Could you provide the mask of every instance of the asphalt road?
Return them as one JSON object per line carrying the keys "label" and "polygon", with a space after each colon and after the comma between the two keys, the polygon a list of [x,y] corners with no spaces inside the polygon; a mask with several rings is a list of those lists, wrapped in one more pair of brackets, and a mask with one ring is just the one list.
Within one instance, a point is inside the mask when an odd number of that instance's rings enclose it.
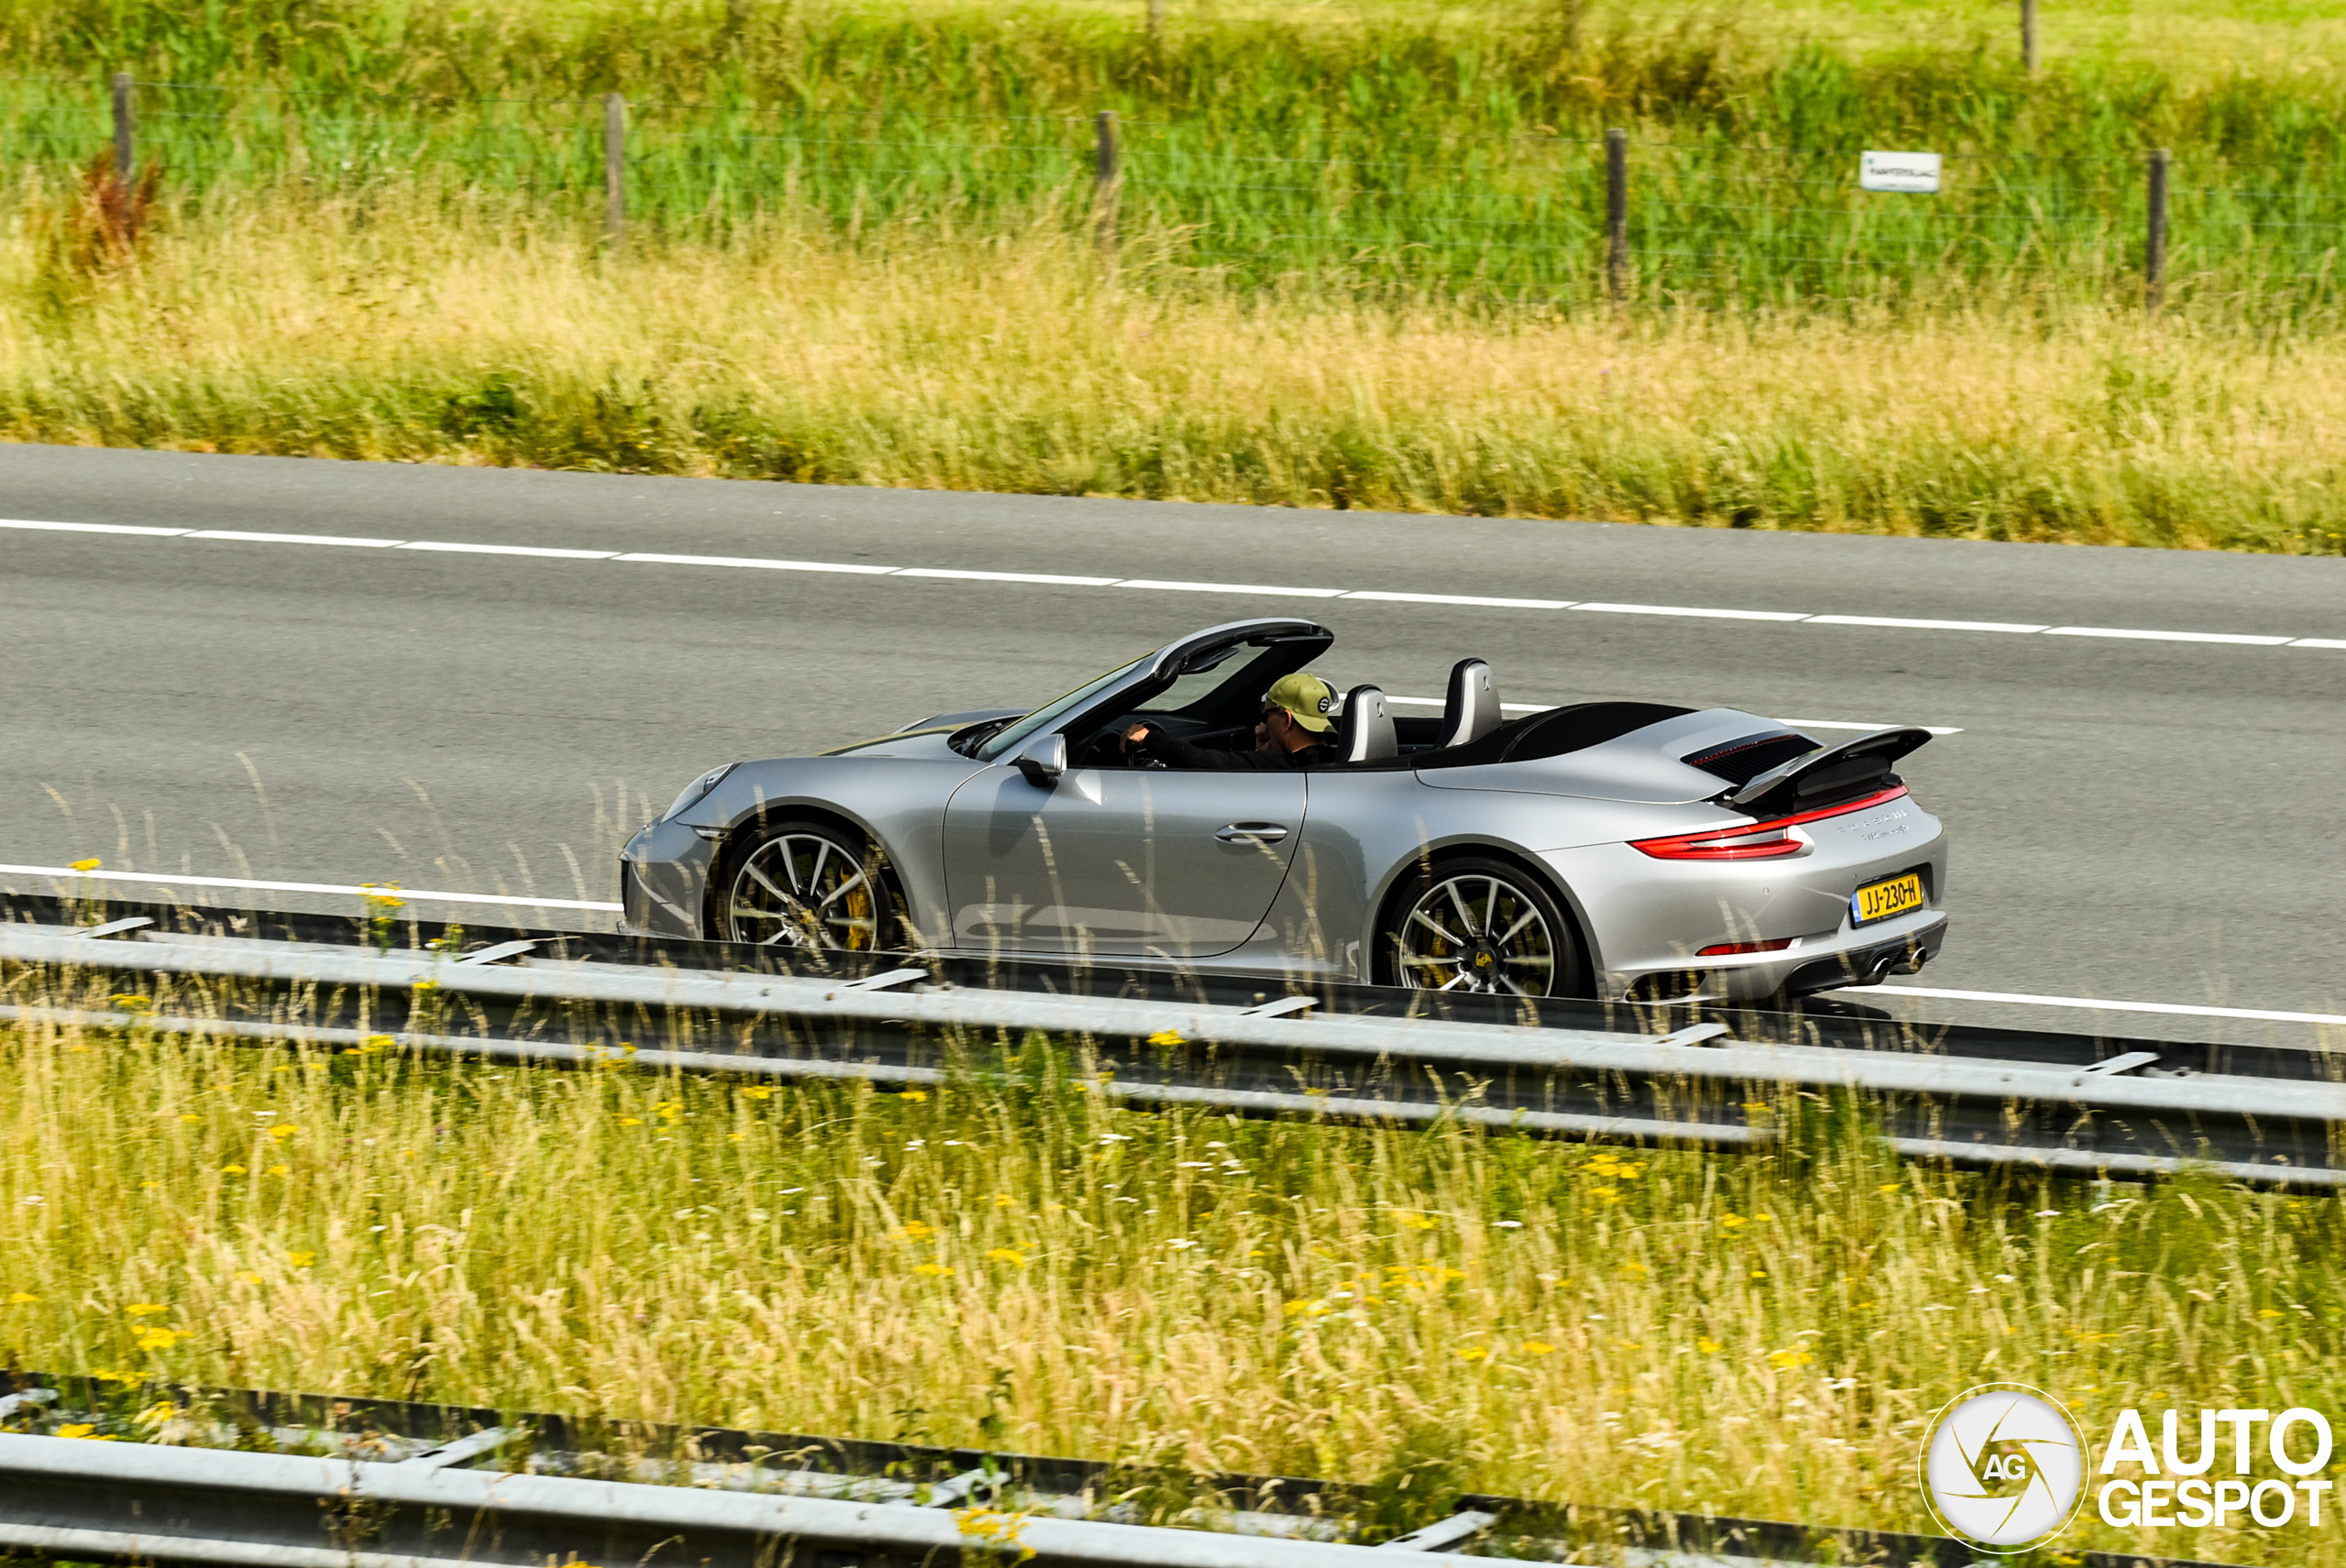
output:
{"label": "asphalt road", "polygon": [[[115,868],[609,899],[617,845],[709,762],[828,747],[935,710],[1039,700],[1178,632],[1253,614],[1304,613],[1337,630],[1330,679],[1433,696],[1457,657],[1486,657],[1511,703],[1621,697],[1742,707],[1784,718],[1960,727],[1911,759],[1905,774],[1955,833],[1949,948],[1921,984],[1993,991],[2326,1012],[2346,1011],[2345,649],[2153,641],[1069,586],[0,529],[7,730],[0,762],[0,862],[51,865],[94,854]],[[2331,639],[2346,638],[2346,561],[881,490],[15,445],[0,447],[0,518],[992,571]],[[2273,1037],[2266,1028],[2134,1022],[2137,1032]],[[2076,1021],[2013,1009],[2010,1021],[2050,1026]]]}

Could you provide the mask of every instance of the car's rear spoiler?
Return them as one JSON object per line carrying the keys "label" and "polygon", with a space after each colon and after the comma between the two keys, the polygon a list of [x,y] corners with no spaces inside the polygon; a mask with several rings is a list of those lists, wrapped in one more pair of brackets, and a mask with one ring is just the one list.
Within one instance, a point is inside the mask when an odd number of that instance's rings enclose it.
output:
{"label": "car's rear spoiler", "polygon": [[1873,732],[1836,745],[1817,748],[1762,773],[1725,797],[1726,804],[1765,817],[1830,806],[1899,784],[1891,764],[1932,740],[1930,731],[1918,728],[1898,728]]}

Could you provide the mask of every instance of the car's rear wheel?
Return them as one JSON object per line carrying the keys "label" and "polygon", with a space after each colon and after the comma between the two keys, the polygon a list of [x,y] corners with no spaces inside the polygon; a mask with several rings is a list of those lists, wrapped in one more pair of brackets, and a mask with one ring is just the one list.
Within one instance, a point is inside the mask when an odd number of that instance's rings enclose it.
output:
{"label": "car's rear wheel", "polygon": [[1582,955],[1573,927],[1556,899],[1540,881],[1505,861],[1474,856],[1421,866],[1393,899],[1377,940],[1379,981],[1408,988],[1534,996],[1582,994],[1584,987]]}
{"label": "car's rear wheel", "polygon": [[820,821],[780,821],[757,828],[735,845],[718,880],[714,926],[719,939],[799,950],[869,952],[897,945],[896,901],[883,857],[867,840]]}

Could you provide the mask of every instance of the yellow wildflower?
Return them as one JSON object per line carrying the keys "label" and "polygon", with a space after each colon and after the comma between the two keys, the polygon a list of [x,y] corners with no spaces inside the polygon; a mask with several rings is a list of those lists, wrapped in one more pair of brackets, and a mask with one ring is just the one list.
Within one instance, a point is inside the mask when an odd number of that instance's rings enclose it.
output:
{"label": "yellow wildflower", "polygon": [[147,1327],[137,1332],[137,1343],[139,1349],[150,1352],[170,1350],[183,1336],[181,1332],[160,1327]]}
{"label": "yellow wildflower", "polygon": [[1467,1346],[1457,1349],[1456,1354],[1461,1360],[1473,1361],[1487,1358],[1490,1353],[1486,1347],[1479,1346]]}
{"label": "yellow wildflower", "polygon": [[240,1164],[231,1163],[222,1168],[223,1174],[240,1175],[247,1173],[247,1168]]}
{"label": "yellow wildflower", "polygon": [[948,1277],[954,1275],[955,1270],[949,1266],[932,1262],[917,1266],[914,1272],[924,1275],[940,1277]]}
{"label": "yellow wildflower", "polygon": [[10,1295],[8,1302],[12,1305],[21,1305],[37,1304],[39,1299],[38,1296],[17,1290]]}
{"label": "yellow wildflower", "polygon": [[133,1303],[124,1309],[126,1314],[135,1317],[159,1314],[170,1310],[168,1305],[157,1303]]}
{"label": "yellow wildflower", "polygon": [[275,1176],[284,1176],[290,1174],[291,1168],[289,1165],[279,1164],[267,1167],[266,1173]]}
{"label": "yellow wildflower", "polygon": [[745,1098],[761,1101],[770,1100],[776,1091],[772,1085],[747,1086],[740,1091]]}
{"label": "yellow wildflower", "polygon": [[924,1091],[914,1089],[908,1089],[902,1091],[899,1097],[903,1100],[917,1103],[926,1102],[929,1095]]}
{"label": "yellow wildflower", "polygon": [[904,1225],[891,1231],[888,1235],[893,1239],[917,1241],[926,1239],[934,1234],[933,1227],[922,1222],[915,1220],[906,1222]]}
{"label": "yellow wildflower", "polygon": [[113,1437],[98,1435],[94,1423],[69,1423],[59,1427],[53,1434],[60,1438],[104,1442],[114,1441]]}
{"label": "yellow wildflower", "polygon": [[998,1247],[989,1251],[985,1255],[990,1259],[1006,1262],[1025,1266],[1029,1260],[1022,1252],[1007,1247]]}
{"label": "yellow wildflower", "polygon": [[1705,1355],[1718,1354],[1725,1348],[1722,1343],[1706,1336],[1702,1336],[1697,1339],[1696,1347],[1700,1353]]}
{"label": "yellow wildflower", "polygon": [[1770,1365],[1780,1369],[1788,1369],[1814,1364],[1814,1356],[1807,1349],[1795,1347],[1770,1352],[1767,1358]]}
{"label": "yellow wildflower", "polygon": [[1175,1047],[1186,1043],[1183,1036],[1176,1030],[1167,1029],[1151,1034],[1146,1040],[1148,1045],[1160,1047]]}
{"label": "yellow wildflower", "polygon": [[1545,1355],[1552,1353],[1554,1347],[1547,1343],[1537,1341],[1531,1341],[1525,1343],[1524,1348],[1527,1353],[1535,1355]]}
{"label": "yellow wildflower", "polygon": [[286,1253],[286,1259],[290,1266],[296,1268],[308,1268],[313,1265],[316,1254],[312,1251],[298,1250]]}
{"label": "yellow wildflower", "polygon": [[642,1124],[641,1118],[630,1116],[621,1116],[619,1120],[619,1124],[625,1126],[633,1126]]}
{"label": "yellow wildflower", "polygon": [[101,869],[102,861],[100,858],[88,858],[71,862],[71,869],[80,872],[88,872]]}

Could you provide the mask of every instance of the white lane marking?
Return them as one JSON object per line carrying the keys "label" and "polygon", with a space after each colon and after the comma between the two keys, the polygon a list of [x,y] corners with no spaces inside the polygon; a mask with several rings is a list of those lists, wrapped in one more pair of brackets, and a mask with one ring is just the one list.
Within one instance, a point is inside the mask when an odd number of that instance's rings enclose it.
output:
{"label": "white lane marking", "polygon": [[1680,607],[1254,585],[1095,577],[937,568],[902,568],[855,564],[641,552],[616,553],[542,547],[382,539],[309,534],[0,519],[0,528],[82,533],[178,537],[253,543],[331,545],[590,559],[605,558],[629,563],[877,576],[947,577],[1057,586],[1117,587],[1277,597],[1590,611],[1606,613],[2011,634],[2014,633],[2262,646],[2289,646],[2346,650],[2346,639],[2066,626],[1712,608]]}
{"label": "white lane marking", "polygon": [[0,528],[56,532],[158,536],[181,536],[192,532],[186,529],[125,525],[83,523],[19,520],[0,520]]}
{"label": "white lane marking", "polygon": [[2034,623],[2004,623],[1946,620],[1825,614],[1807,617],[1808,623],[1819,624],[1939,630],[2021,634],[2039,633],[2048,630],[2047,625]]}
{"label": "white lane marking", "polygon": [[642,553],[626,553],[614,557],[618,562],[857,575],[893,575],[899,568],[850,564],[807,562],[792,560]]}
{"label": "white lane marking", "polygon": [[2291,639],[2281,637],[2204,632],[2062,626],[2048,628],[2045,635],[2272,646],[2286,645]]}
{"label": "white lane marking", "polygon": [[268,543],[301,544],[382,549],[397,547],[402,543],[397,540],[364,537],[316,535],[225,530],[198,530],[186,532],[183,536],[187,538]]}
{"label": "white lane marking", "polygon": [[393,897],[399,900],[618,912],[624,908],[621,904],[513,895],[493,895],[402,888],[226,878],[188,875],[170,875],[98,870],[83,872],[69,867],[0,864],[0,874],[39,875],[66,881],[98,880],[173,886],[178,885],[367,896],[371,894]]}
{"label": "white lane marking", "polygon": [[893,575],[904,577],[924,577],[1024,583],[1043,585],[1103,587],[1117,585],[1119,578],[939,568],[905,568],[895,571]]}
{"label": "white lane marking", "polygon": [[431,552],[494,554],[576,559],[609,559],[619,555],[619,552],[496,544],[418,541],[397,545],[401,549]]}
{"label": "white lane marking", "polygon": [[1230,593],[1257,596],[1317,598],[1332,598],[1343,597],[1346,591],[1340,588],[1326,588],[1138,579],[1119,579],[1111,586],[1130,588],[1189,592]]}
{"label": "white lane marking", "polygon": [[1584,602],[1573,607],[1575,610],[1627,614],[1773,621],[1801,621],[1811,618],[1801,612],[1755,610]]}
{"label": "white lane marking", "polygon": [[1897,728],[1921,729],[1935,736],[1953,735],[1964,732],[1960,727],[1936,727],[1922,725],[1902,725],[1845,721],[1826,721],[1809,719],[1780,718],[1776,721],[1796,729],[1820,729],[1873,731]]}
{"label": "white lane marking", "polygon": [[1573,608],[1577,601],[1570,601],[1369,590],[1354,590],[1343,595],[1346,599],[1503,608],[1557,609]]}
{"label": "white lane marking", "polygon": [[2065,1007],[2132,1013],[2322,1025],[2346,1025],[2346,1014],[2139,1003],[2098,999],[1932,988],[1879,986],[1837,988],[1844,994],[1892,995],[1920,998]]}

